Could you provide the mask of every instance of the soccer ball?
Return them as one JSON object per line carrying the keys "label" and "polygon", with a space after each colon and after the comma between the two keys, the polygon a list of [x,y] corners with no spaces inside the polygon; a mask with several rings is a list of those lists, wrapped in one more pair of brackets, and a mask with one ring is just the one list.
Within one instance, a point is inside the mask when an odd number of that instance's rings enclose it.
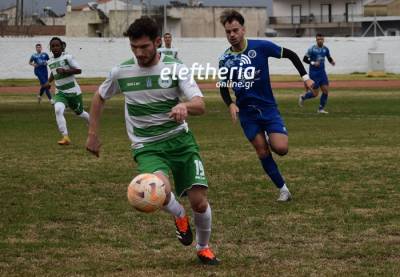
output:
{"label": "soccer ball", "polygon": [[153,174],[146,174],[141,174],[135,177],[128,186],[127,195],[129,203],[136,209],[142,212],[148,213],[156,211],[162,207],[166,197],[165,186],[163,182],[160,178]]}

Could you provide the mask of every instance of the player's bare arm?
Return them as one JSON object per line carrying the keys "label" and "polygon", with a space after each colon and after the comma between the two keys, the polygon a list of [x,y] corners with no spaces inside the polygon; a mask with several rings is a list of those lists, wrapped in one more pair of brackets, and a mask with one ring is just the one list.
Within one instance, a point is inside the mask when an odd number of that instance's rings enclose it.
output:
{"label": "player's bare arm", "polygon": [[98,91],[97,91],[94,96],[92,102],[90,112],[89,126],[88,131],[88,135],[86,143],[86,149],[90,152],[97,157],[99,157],[100,151],[101,143],[98,137],[99,123],[103,108],[105,104],[105,100],[101,97]]}
{"label": "player's bare arm", "polygon": [[81,69],[70,67],[72,68],[67,69],[63,68],[58,68],[57,67],[56,72],[59,74],[74,75],[81,74],[82,70]]}
{"label": "player's bare arm", "polygon": [[236,123],[238,114],[239,113],[239,109],[236,104],[232,102],[229,106],[229,110],[233,123]]}
{"label": "player's bare arm", "polygon": [[205,110],[205,105],[203,100],[202,97],[196,96],[195,95],[190,101],[177,104],[175,107],[173,107],[170,113],[170,117],[174,119],[175,121],[180,122],[184,121],[190,113],[190,115],[199,115],[204,114]]}

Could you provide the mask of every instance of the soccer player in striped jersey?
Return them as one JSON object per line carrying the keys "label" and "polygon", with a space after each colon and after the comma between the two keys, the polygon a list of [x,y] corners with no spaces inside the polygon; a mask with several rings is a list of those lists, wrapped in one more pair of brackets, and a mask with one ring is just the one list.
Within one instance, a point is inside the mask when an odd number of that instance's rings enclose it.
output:
{"label": "soccer player in striped jersey", "polygon": [[[277,201],[284,202],[291,200],[292,196],[272,156],[272,151],[281,156],[288,154],[288,134],[273,94],[270,81],[268,61],[269,57],[278,58],[287,58],[293,63],[303,80],[306,87],[311,88],[313,82],[308,76],[306,71],[297,54],[290,50],[277,45],[270,41],[264,40],[251,40],[245,38],[244,18],[240,13],[234,10],[226,10],[221,15],[220,19],[225,31],[230,46],[221,57],[219,61],[220,69],[228,73],[220,83],[220,93],[229,110],[231,116],[234,123],[238,117],[245,135],[254,148],[262,166],[265,172],[280,191]],[[236,96],[236,104],[232,101],[229,90],[229,83]]]}
{"label": "soccer player in striped jersey", "polygon": [[[125,118],[128,135],[132,143],[132,153],[140,173],[154,173],[163,180],[166,185],[167,198],[164,204],[163,210],[174,216],[177,236],[182,245],[191,245],[193,238],[188,216],[184,208],[178,201],[171,189],[168,172],[172,172],[175,185],[175,191],[178,196],[188,196],[193,213],[196,230],[196,245],[197,255],[202,263],[212,265],[220,263],[209,246],[209,241],[211,233],[211,210],[207,197],[208,184],[198,146],[185,120],[188,115],[202,115],[205,110],[202,93],[190,75],[178,74],[177,79],[171,74],[164,75],[166,71],[172,72],[174,66],[179,71],[188,68],[179,61],[170,56],[161,55],[157,51],[157,47],[160,43],[159,28],[156,22],[148,17],[142,17],[131,24],[125,34],[129,38],[131,49],[135,56],[122,64],[113,68],[107,78],[101,85],[93,98],[87,143],[87,150],[98,156],[100,148],[100,142],[98,136],[100,115],[106,100],[119,93],[123,93],[125,97]],[[180,101],[182,97],[186,98],[185,102]]]}
{"label": "soccer player in striped jersey", "polygon": [[62,137],[58,142],[59,145],[68,145],[72,142],[69,137],[66,121],[64,114],[65,108],[68,107],[75,112],[75,114],[84,119],[88,124],[89,120],[89,115],[83,108],[82,96],[80,87],[75,78],[75,74],[81,74],[80,66],[72,56],[72,55],[63,53],[64,50],[63,43],[61,39],[57,37],[53,37],[50,41],[50,49],[54,56],[49,60],[48,65],[51,71],[50,77],[46,87],[50,88],[50,83],[54,80],[56,88],[56,93],[54,99],[55,102],[54,106],[57,124]]}
{"label": "soccer player in striped jersey", "polygon": [[171,56],[175,58],[178,58],[178,53],[176,48],[172,48],[172,36],[170,33],[166,33],[163,35],[164,43],[164,47],[158,48],[158,52],[165,55]]}

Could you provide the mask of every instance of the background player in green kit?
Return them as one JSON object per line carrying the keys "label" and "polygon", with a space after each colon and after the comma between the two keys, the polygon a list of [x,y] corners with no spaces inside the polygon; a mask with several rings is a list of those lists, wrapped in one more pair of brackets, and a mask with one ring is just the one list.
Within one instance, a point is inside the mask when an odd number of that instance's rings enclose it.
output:
{"label": "background player in green kit", "polygon": [[59,145],[69,145],[71,141],[68,135],[68,131],[64,114],[65,108],[68,107],[75,112],[75,114],[84,119],[88,124],[89,120],[89,115],[83,108],[83,104],[80,86],[77,82],[74,75],[77,74],[81,74],[81,70],[79,65],[71,55],[64,52],[65,48],[61,39],[57,37],[53,37],[50,41],[50,49],[54,56],[49,60],[48,65],[51,71],[51,74],[48,82],[45,86],[49,88],[52,81],[55,80],[56,94],[54,98],[55,102],[54,108],[55,110],[56,119],[59,130],[63,137],[58,142]]}
{"label": "background player in green kit", "polygon": [[158,52],[165,55],[171,56],[175,58],[178,58],[178,53],[177,49],[172,47],[172,37],[171,33],[166,33],[163,35],[164,43],[164,47],[158,48]]}
{"label": "background player in green kit", "polygon": [[[171,189],[169,178],[170,171],[174,180],[176,193],[180,196],[187,195],[193,211],[196,234],[196,243],[197,255],[203,264],[217,265],[219,261],[209,247],[209,240],[211,233],[211,209],[207,199],[207,190],[208,186],[197,144],[185,121],[188,115],[202,115],[205,109],[202,94],[197,85],[188,75],[174,79],[170,75],[165,78],[160,78],[164,69],[171,70],[175,65],[179,70],[187,67],[172,57],[157,53],[157,47],[160,43],[159,28],[155,21],[147,17],[143,17],[132,23],[124,35],[129,37],[130,45],[135,57],[113,68],[108,77],[99,88],[92,101],[91,114],[87,144],[87,150],[98,156],[100,148],[100,142],[98,136],[98,129],[101,112],[106,100],[118,93],[125,93],[125,116],[128,135],[132,143],[132,152],[140,173],[154,173],[163,180],[166,185],[167,198],[164,205],[163,210],[174,215],[178,238],[183,245],[190,245],[193,240],[189,219],[182,205],[178,203]],[[188,101],[180,102],[181,97],[185,97]]]}

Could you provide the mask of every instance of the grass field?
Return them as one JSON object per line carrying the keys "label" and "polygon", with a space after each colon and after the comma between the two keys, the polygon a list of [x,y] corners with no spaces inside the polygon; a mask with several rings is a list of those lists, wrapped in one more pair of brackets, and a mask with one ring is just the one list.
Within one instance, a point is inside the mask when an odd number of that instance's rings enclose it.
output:
{"label": "grass field", "polygon": [[[150,215],[142,214],[127,206],[126,187],[135,173],[135,165],[131,159],[123,116],[123,99],[117,96],[107,103],[101,127],[102,152],[98,160],[84,151],[86,128],[82,120],[69,113],[66,116],[73,144],[63,148],[55,144],[59,137],[52,108],[47,102],[37,105],[35,95],[0,94],[0,275],[42,276],[99,275],[130,276],[367,276],[375,275],[400,276],[400,143],[400,92],[392,90],[347,90],[333,91],[329,100],[329,115],[316,114],[317,100],[309,101],[302,110],[296,106],[298,92],[291,90],[277,90],[275,94],[290,133],[290,150],[287,156],[276,159],[295,199],[290,203],[280,204],[275,201],[278,195],[276,188],[266,179],[251,147],[246,141],[238,124],[232,126],[224,106],[215,92],[206,92],[207,115],[190,119],[189,123],[200,145],[210,185],[209,197],[213,210],[213,226],[212,245],[224,263],[217,267],[198,266],[193,247],[183,248],[174,236],[175,229],[170,216],[160,212]],[[91,95],[85,95],[85,106],[89,105]]]}

